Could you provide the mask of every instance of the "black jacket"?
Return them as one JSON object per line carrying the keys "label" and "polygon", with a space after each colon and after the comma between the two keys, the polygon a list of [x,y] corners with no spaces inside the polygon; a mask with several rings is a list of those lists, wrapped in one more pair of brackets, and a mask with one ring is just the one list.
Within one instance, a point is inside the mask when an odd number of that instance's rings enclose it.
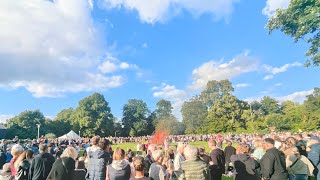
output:
{"label": "black jacket", "polygon": [[53,156],[51,154],[47,153],[42,153],[44,154],[38,154],[32,161],[31,166],[29,172],[29,180],[46,180],[48,175],[51,170],[53,164],[55,160]]}
{"label": "black jacket", "polygon": [[225,158],[223,150],[219,149],[215,149],[211,151],[210,156],[211,160],[213,163],[214,164],[209,167],[212,174],[223,174],[225,171]]}
{"label": "black jacket", "polygon": [[28,176],[30,167],[31,165],[28,160],[25,160],[21,161],[17,170],[17,172],[16,177],[15,175],[16,180],[28,180]]}
{"label": "black jacket", "polygon": [[258,180],[258,176],[259,177],[256,173],[259,167],[259,166],[258,162],[246,154],[239,154],[235,155],[231,155],[230,159],[233,164],[236,172],[236,175],[235,180]]}
{"label": "black jacket", "polygon": [[75,160],[69,157],[63,157],[59,159],[55,161],[55,162],[53,165],[48,177],[49,180],[71,180],[74,178],[75,170]]}
{"label": "black jacket", "polygon": [[287,180],[288,178],[288,173],[286,169],[285,156],[282,152],[275,148],[270,148],[272,149],[267,150],[260,162],[262,176],[263,176],[265,180]]}
{"label": "black jacket", "polygon": [[0,169],[2,169],[4,164],[6,163],[7,156],[5,152],[2,150],[0,150]]}

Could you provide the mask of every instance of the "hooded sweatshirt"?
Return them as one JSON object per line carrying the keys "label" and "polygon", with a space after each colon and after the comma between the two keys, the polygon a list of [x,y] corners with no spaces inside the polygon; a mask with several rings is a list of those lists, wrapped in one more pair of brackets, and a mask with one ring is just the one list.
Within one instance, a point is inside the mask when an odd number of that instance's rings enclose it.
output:
{"label": "hooded sweatshirt", "polygon": [[128,161],[126,160],[114,160],[111,165],[108,166],[108,171],[107,176],[108,176],[110,180],[129,180],[130,178],[131,173],[131,169]]}
{"label": "hooded sweatshirt", "polygon": [[106,152],[99,148],[94,151],[88,151],[88,155],[89,159],[87,163],[87,172],[86,179],[91,180],[105,180],[106,176],[106,165],[107,167],[109,160],[110,162],[110,154]]}
{"label": "hooded sweatshirt", "polygon": [[232,155],[230,159],[234,166],[236,172],[234,173],[236,174],[235,179],[238,180],[257,180],[258,178],[257,174],[256,176],[256,171],[258,170],[259,166],[258,162],[246,154],[239,154],[235,155]]}

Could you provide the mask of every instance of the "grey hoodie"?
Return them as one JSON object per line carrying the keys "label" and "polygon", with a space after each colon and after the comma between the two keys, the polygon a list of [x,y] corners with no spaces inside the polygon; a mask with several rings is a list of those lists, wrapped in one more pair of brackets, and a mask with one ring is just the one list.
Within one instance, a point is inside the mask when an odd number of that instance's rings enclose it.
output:
{"label": "grey hoodie", "polygon": [[108,166],[108,172],[107,176],[108,176],[110,180],[129,180],[130,178],[131,173],[131,169],[128,161],[126,160],[114,160],[111,165]]}

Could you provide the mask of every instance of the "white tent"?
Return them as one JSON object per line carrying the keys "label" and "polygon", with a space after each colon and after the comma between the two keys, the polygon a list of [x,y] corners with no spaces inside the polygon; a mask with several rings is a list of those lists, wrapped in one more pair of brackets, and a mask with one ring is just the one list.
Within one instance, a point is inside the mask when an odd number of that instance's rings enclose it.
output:
{"label": "white tent", "polygon": [[82,138],[80,136],[73,131],[71,130],[70,132],[58,138],[61,139],[77,139]]}

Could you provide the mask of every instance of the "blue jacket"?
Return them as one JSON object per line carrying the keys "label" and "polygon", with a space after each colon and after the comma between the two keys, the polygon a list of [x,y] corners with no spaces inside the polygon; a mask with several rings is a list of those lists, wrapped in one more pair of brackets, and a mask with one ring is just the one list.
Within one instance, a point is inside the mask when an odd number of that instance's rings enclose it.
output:
{"label": "blue jacket", "polygon": [[[308,157],[311,161],[317,170],[318,172],[320,168],[320,143],[318,143],[313,145],[312,144],[310,152],[308,153]],[[318,178],[316,179],[320,179],[320,173],[317,173],[316,171],[315,176]]]}

